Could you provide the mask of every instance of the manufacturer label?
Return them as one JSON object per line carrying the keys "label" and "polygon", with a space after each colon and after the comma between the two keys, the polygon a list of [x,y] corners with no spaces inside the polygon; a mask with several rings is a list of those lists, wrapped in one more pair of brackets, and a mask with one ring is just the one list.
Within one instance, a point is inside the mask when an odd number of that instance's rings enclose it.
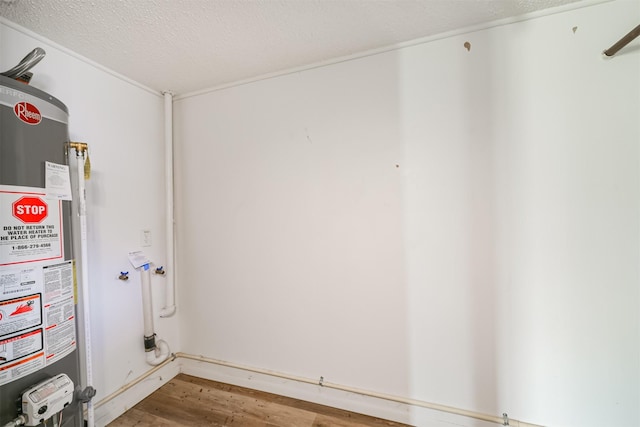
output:
{"label": "manufacturer label", "polygon": [[17,117],[22,121],[30,125],[36,125],[40,123],[42,119],[41,113],[38,108],[34,105],[28,102],[20,102],[14,105],[14,112]]}

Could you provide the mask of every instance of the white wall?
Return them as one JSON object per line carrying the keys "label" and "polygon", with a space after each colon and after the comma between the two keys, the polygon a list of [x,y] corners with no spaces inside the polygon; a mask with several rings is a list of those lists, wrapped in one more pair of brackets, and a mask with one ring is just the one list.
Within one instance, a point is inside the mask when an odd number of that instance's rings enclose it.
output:
{"label": "white wall", "polygon": [[[66,104],[70,112],[70,140],[88,142],[92,168],[91,179],[87,183],[91,304],[93,348],[94,386],[98,391],[95,403],[151,368],[145,363],[139,275],[132,268],[126,255],[130,251],[144,249],[150,259],[160,265],[165,265],[163,100],[161,96],[117,77],[70,52],[6,21],[0,21],[0,69],[5,70],[11,67],[36,46],[44,48],[48,55],[33,69],[34,75],[30,85],[48,92]],[[165,319],[156,318],[156,332],[173,346],[179,347],[177,318]],[[156,314],[164,301],[164,279],[155,276],[152,281]],[[141,248],[140,232],[144,229],[152,230],[152,247]],[[119,271],[129,271],[131,279],[127,282],[118,280]]]}
{"label": "white wall", "polygon": [[421,44],[381,54],[176,100],[176,118],[180,284],[183,313],[180,331],[183,351],[233,362],[412,398],[554,426],[640,426],[639,212],[640,56],[637,42],[613,59],[604,60],[599,53],[636,25],[640,17],[638,1],[617,1]]}

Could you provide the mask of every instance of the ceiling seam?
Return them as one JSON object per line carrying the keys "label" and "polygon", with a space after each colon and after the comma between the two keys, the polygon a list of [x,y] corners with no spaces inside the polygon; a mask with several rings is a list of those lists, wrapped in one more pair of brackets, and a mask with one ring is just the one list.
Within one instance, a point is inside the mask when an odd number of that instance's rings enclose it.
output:
{"label": "ceiling seam", "polygon": [[395,44],[350,55],[335,58],[324,61],[265,74],[242,80],[176,95],[173,102],[180,100],[243,85],[315,69],[377,55],[389,52],[453,37],[534,19],[611,2],[617,0],[584,0],[582,1],[524,14],[519,16],[505,18],[442,33]]}

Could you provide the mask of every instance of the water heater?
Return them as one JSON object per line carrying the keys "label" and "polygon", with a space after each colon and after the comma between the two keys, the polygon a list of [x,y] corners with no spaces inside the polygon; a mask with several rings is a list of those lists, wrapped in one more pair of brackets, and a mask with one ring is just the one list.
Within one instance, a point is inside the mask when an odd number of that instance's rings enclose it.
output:
{"label": "water heater", "polygon": [[20,416],[27,418],[26,425],[41,425],[50,416],[52,403],[41,403],[55,401],[62,409],[56,416],[56,425],[80,427],[84,425],[81,402],[68,391],[74,387],[77,394],[81,379],[78,335],[78,294],[71,231],[71,208],[70,177],[67,154],[68,134],[68,110],[62,102],[44,92],[12,79],[0,75],[0,425],[5,425]]}

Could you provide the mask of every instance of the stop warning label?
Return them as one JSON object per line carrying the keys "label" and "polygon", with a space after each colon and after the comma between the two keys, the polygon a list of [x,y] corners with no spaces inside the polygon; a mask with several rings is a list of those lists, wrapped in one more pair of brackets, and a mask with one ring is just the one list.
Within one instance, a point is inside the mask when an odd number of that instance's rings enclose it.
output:
{"label": "stop warning label", "polygon": [[31,188],[7,186],[0,186],[0,266],[60,259],[63,259],[63,238],[62,234],[61,213],[62,205],[60,200],[47,198],[40,188]]}
{"label": "stop warning label", "polygon": [[42,222],[47,217],[48,211],[48,205],[41,197],[35,196],[23,196],[12,204],[12,213],[15,218],[26,224],[37,224]]}

